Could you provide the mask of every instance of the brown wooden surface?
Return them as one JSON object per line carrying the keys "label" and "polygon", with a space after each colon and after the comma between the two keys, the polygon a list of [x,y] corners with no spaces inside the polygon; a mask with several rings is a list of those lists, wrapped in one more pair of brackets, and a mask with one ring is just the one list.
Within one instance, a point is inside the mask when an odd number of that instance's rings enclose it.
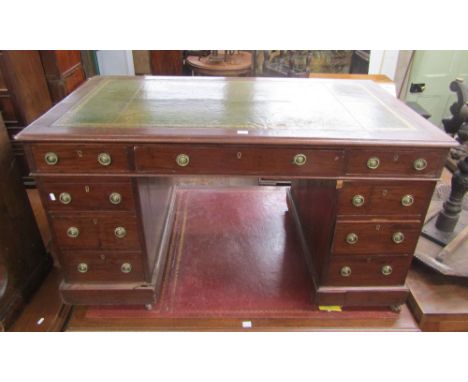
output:
{"label": "brown wooden surface", "polygon": [[86,78],[81,61],[81,55],[79,50],[45,50],[40,52],[41,58],[51,97],[53,102],[56,103],[69,94],[85,81]]}
{"label": "brown wooden surface", "polygon": [[[358,256],[335,256],[330,260],[326,275],[323,278],[323,284],[327,286],[374,286],[397,285],[403,285],[406,277],[411,260],[411,256],[405,255],[400,256],[376,255],[370,256],[360,255]],[[347,277],[341,277],[340,270],[345,266],[349,266],[352,271],[351,275]],[[391,274],[387,276],[382,274],[382,267],[389,264],[393,270]]]}
{"label": "brown wooden surface", "polygon": [[373,331],[403,331],[416,332],[420,330],[406,305],[403,305],[399,315],[392,319],[355,319],[348,317],[341,319],[337,318],[329,319],[324,318],[310,319],[274,318],[261,318],[254,320],[254,329],[242,329],[242,320],[230,318],[220,319],[195,319],[191,318],[179,319],[144,319],[140,318],[130,319],[120,319],[86,318],[87,306],[76,306],[66,328],[66,331],[253,331]]}
{"label": "brown wooden surface", "polygon": [[[362,254],[391,253],[398,254],[413,253],[418,239],[421,226],[421,222],[416,220],[395,221],[389,222],[382,216],[379,220],[375,219],[371,221],[367,220],[359,220],[349,221],[338,220],[336,223],[333,243],[331,249],[332,253],[346,255]],[[400,243],[394,243],[392,239],[392,235],[397,232],[404,233],[404,240]],[[346,238],[349,233],[355,233],[358,237],[358,241],[353,244],[347,243]]]}
{"label": "brown wooden surface", "polygon": [[[38,51],[0,51],[0,111],[2,111],[9,137],[13,141],[13,137],[17,134],[25,127],[32,122],[50,108],[52,104]],[[22,145],[17,142],[12,142],[13,148],[13,152],[17,160],[24,183],[28,185],[33,185],[33,180],[29,176],[29,167],[27,163]]]}
{"label": "brown wooden surface", "polygon": [[[286,147],[279,151],[273,147],[265,148],[253,148],[246,146],[225,146],[221,147],[214,145],[137,145],[135,149],[135,163],[136,171],[142,173],[175,174],[231,175],[266,175],[305,176],[309,175],[320,176],[333,176],[340,173],[342,168],[342,152],[338,150],[312,150],[303,147],[291,149]],[[176,159],[179,154],[189,155],[190,161],[187,166],[182,167],[177,164]],[[294,156],[301,153],[307,156],[307,162],[301,166],[293,165]]]}
{"label": "brown wooden surface", "polygon": [[[338,216],[345,216],[378,214],[408,216],[416,216],[422,219],[425,214],[435,186],[435,182],[391,182],[361,181],[344,181],[342,187],[339,191],[338,200]],[[364,203],[361,207],[353,205],[353,197],[360,194],[364,199]],[[406,195],[411,195],[414,199],[413,204],[408,206],[402,205],[402,198]]]}
{"label": "brown wooden surface", "polygon": [[[215,76],[229,77],[246,76],[251,75],[252,71],[252,53],[241,51],[229,57],[227,61],[213,62],[210,57],[188,56],[186,60],[186,63],[192,71],[194,75]],[[225,54],[222,51],[219,53],[221,57]]]}
{"label": "brown wooden surface", "polygon": [[149,52],[150,56],[150,60],[151,74],[156,75],[183,75],[183,51],[177,50],[153,50]]}
{"label": "brown wooden surface", "polygon": [[410,307],[418,322],[420,327],[424,331],[468,331],[468,280],[464,278],[460,278],[450,277],[439,274],[426,266],[415,261],[408,275],[407,284],[411,292],[408,302]]}
{"label": "brown wooden surface", "polygon": [[18,113],[19,121],[23,126],[28,125],[49,109],[52,105],[43,71],[39,53],[38,51],[2,51],[0,58],[0,66],[6,84],[12,100]]}
{"label": "brown wooden surface", "polygon": [[32,296],[31,300],[26,306],[12,326],[10,327],[9,331],[20,332],[54,332],[63,330],[70,314],[72,310],[72,306],[63,304],[58,287],[62,276],[59,269],[54,268],[49,274],[35,294]]}
{"label": "brown wooden surface", "polygon": [[393,83],[393,81],[385,75],[381,74],[358,74],[336,73],[310,73],[308,78],[326,78],[335,79],[366,80],[370,80],[377,83]]}
{"label": "brown wooden surface", "polygon": [[[402,175],[403,174],[418,177],[439,177],[446,160],[447,154],[446,150],[434,150],[429,152],[426,150],[378,150],[359,150],[351,150],[347,151],[347,162],[346,175],[369,175],[373,177]],[[414,161],[420,158],[425,158],[428,164],[426,168],[420,171],[415,170],[413,166]],[[380,165],[375,169],[370,169],[367,165],[367,160],[372,157],[377,157],[380,161]]]}

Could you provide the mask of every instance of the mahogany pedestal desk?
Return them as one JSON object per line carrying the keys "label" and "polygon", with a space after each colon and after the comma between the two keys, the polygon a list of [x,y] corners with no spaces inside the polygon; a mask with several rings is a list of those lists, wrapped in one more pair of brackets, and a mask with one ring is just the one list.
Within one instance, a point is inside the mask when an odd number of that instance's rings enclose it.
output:
{"label": "mahogany pedestal desk", "polygon": [[264,177],[293,180],[288,195],[289,211],[293,216],[315,288],[315,303],[321,305],[360,306],[397,306],[405,302],[408,294],[405,279],[436,181],[440,175],[448,150],[456,142],[372,82],[359,80],[138,77],[94,77],[19,134],[16,139],[24,143],[32,173],[36,180],[52,231],[54,249],[62,266],[64,278],[60,288],[64,301],[73,304],[152,304],[158,299],[172,223],[175,190],[180,179],[187,176]]}

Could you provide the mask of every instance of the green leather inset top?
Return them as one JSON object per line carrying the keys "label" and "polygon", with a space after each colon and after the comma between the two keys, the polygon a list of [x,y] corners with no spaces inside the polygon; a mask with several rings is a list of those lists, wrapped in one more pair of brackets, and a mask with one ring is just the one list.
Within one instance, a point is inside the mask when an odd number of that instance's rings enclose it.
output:
{"label": "green leather inset top", "polygon": [[198,127],[246,129],[302,129],[322,131],[329,130],[351,132],[357,130],[373,133],[382,130],[400,131],[414,128],[405,119],[393,111],[359,82],[349,81],[265,80],[238,79],[227,81],[222,79],[154,78],[110,78],[105,80],[53,124],[55,126],[78,127],[123,127],[127,128],[142,127]]}

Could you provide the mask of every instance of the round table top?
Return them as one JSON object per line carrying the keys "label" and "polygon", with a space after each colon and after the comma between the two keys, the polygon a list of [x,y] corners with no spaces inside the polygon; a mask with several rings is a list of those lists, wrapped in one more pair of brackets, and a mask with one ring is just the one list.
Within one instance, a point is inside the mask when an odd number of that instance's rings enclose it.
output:
{"label": "round table top", "polygon": [[[188,56],[186,60],[188,64],[196,74],[216,76],[233,76],[244,75],[250,73],[252,62],[252,55],[248,52],[239,52],[230,56],[229,61],[220,60],[219,62],[210,60],[209,57]],[[220,57],[224,56],[221,52]]]}

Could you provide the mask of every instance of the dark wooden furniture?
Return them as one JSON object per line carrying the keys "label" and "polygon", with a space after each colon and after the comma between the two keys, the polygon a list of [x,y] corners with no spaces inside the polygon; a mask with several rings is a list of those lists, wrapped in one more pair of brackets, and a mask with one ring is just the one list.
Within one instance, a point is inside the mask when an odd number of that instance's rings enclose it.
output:
{"label": "dark wooden furniture", "polygon": [[238,51],[230,55],[228,55],[220,51],[218,55],[214,56],[210,55],[206,56],[201,56],[189,55],[186,59],[186,63],[192,74],[202,76],[212,76],[235,77],[248,76],[252,75],[252,55],[250,52],[242,51]]}
{"label": "dark wooden furniture", "polygon": [[[38,51],[0,51],[0,107],[10,139],[50,108],[52,104],[44,74],[41,61],[40,56]],[[25,184],[29,185],[33,184],[33,180],[29,176],[29,169],[22,145],[17,142],[12,142],[13,152],[17,160]]]}
{"label": "dark wooden furniture", "polygon": [[50,257],[46,252],[22,183],[16,157],[13,154],[10,142],[0,115],[0,249],[0,331],[7,329],[11,325],[26,301],[32,294],[49,270],[51,263]]}
{"label": "dark wooden furniture", "polygon": [[417,320],[422,331],[468,331],[468,282],[467,278],[449,277],[440,274],[421,263],[415,262],[410,270],[407,281],[408,286],[410,289],[410,295],[408,302],[412,312]]}
{"label": "dark wooden furniture", "polygon": [[79,50],[46,50],[40,52],[43,68],[53,103],[57,103],[69,94],[85,81],[86,79],[81,60],[81,55]]}
{"label": "dark wooden furniture", "polygon": [[275,177],[293,180],[288,201],[314,282],[316,304],[354,306],[400,305],[409,294],[404,282],[434,186],[453,140],[375,84],[367,81],[292,79],[253,79],[100,77],[93,79],[16,137],[26,145],[29,161],[52,227],[54,246],[64,271],[61,293],[65,301],[76,304],[152,304],[158,296],[173,218],[174,190],[180,176],[230,176]]}
{"label": "dark wooden furniture", "polygon": [[[8,51],[0,51],[0,107],[9,136],[12,137],[44,113],[85,81],[84,72],[82,68],[79,51]],[[17,142],[12,141],[13,151],[17,159],[24,182],[27,186],[33,185],[33,181],[29,174],[29,169],[22,146]]]}
{"label": "dark wooden furniture", "polygon": [[151,74],[156,75],[183,75],[183,51],[179,50],[153,50],[149,51],[150,59]]}
{"label": "dark wooden furniture", "polygon": [[235,179],[235,187],[224,185],[206,188],[200,185],[180,186],[176,192],[175,215],[163,285],[157,302],[151,310],[146,310],[141,306],[88,306],[76,309],[66,330],[168,330],[289,330],[351,329],[372,330],[418,330],[416,323],[406,308],[399,314],[392,312],[387,307],[349,308],[332,312],[320,309],[311,302],[312,283],[294,226],[293,216],[288,211],[286,200],[287,187],[258,187],[253,179]]}

